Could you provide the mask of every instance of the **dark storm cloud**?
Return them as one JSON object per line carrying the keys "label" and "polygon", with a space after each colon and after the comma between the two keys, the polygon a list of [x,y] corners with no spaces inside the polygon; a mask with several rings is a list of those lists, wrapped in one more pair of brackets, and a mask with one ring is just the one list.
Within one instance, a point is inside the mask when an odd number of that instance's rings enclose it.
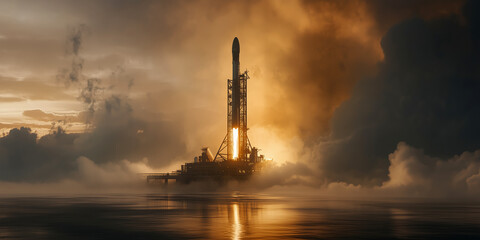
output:
{"label": "dark storm cloud", "polygon": [[[352,89],[356,82],[368,76],[374,75],[377,70],[377,63],[382,60],[383,54],[380,44],[380,39],[392,25],[411,17],[429,18],[453,14],[461,6],[461,2],[455,1],[302,1],[302,5],[308,12],[309,27],[300,31],[296,32],[292,40],[292,48],[287,51],[278,51],[268,54],[271,58],[265,62],[265,70],[277,73],[269,79],[269,86],[279,86],[280,91],[275,91],[269,97],[268,111],[263,111],[262,120],[265,124],[277,126],[283,128],[295,128],[308,145],[330,132],[330,120],[336,108],[351,95]],[[279,104],[283,108],[276,108]],[[295,126],[290,124],[294,120]]]}
{"label": "dark storm cloud", "polygon": [[86,132],[71,134],[53,124],[51,133],[37,139],[37,134],[25,127],[12,129],[9,134],[0,139],[0,165],[2,169],[0,175],[0,180],[9,181],[23,181],[32,182],[55,181],[67,178],[73,178],[83,172],[88,175],[98,164],[119,163],[124,160],[131,162],[145,162],[144,159],[151,159],[150,166],[164,166],[174,160],[185,151],[181,126],[177,123],[158,116],[151,118],[148,112],[141,108],[134,110],[127,90],[116,94],[115,90],[125,85],[128,91],[133,85],[134,79],[126,74],[122,67],[117,67],[113,69],[106,79],[92,77],[83,64],[89,63],[82,55],[85,25],[80,25],[69,30],[67,44],[67,58],[71,63],[70,68],[62,69],[56,78],[62,80],[67,87],[80,89],[78,99],[85,103],[85,111],[72,120],[52,114],[48,114],[40,110],[23,111],[24,116],[43,121],[68,122],[83,120],[90,127]]}
{"label": "dark storm cloud", "polygon": [[423,149],[428,156],[447,158],[465,151],[472,151],[480,148],[480,108],[478,94],[480,90],[479,55],[480,44],[477,13],[480,9],[478,2],[472,1],[465,6],[463,17],[454,15],[431,20],[414,19],[405,21],[391,28],[381,41],[385,57],[379,68],[378,76],[358,82],[350,99],[339,107],[331,121],[331,142],[321,145],[325,160],[322,163],[324,172],[330,179],[358,183],[379,183],[386,179],[389,164],[387,156],[395,150],[397,144],[402,141],[416,148]]}
{"label": "dark storm cloud", "polygon": [[31,132],[29,128],[23,128],[17,129],[12,129],[7,136],[0,139],[0,154],[1,176],[2,180],[13,181],[42,181],[56,179],[60,176],[65,176],[71,172],[74,167],[74,161],[66,161],[70,158],[74,158],[71,148],[73,145],[74,135],[67,135],[63,133],[44,137],[37,142],[37,135]]}
{"label": "dark storm cloud", "polygon": [[420,17],[424,19],[432,19],[441,16],[448,16],[454,14],[459,14],[466,1],[462,0],[405,0],[401,1],[389,0],[370,0],[367,7],[374,18],[378,20],[377,25],[380,30],[386,31],[394,24],[405,19],[417,17]]}
{"label": "dark storm cloud", "polygon": [[174,160],[176,156],[182,155],[184,151],[184,144],[178,137],[180,126],[172,122],[157,120],[146,120],[135,117],[125,98],[113,96],[104,101],[102,106],[95,114],[95,127],[90,132],[74,134],[67,133],[59,127],[54,132],[37,139],[37,133],[32,133],[30,129],[22,127],[13,129],[6,135],[0,138],[0,180],[7,181],[20,181],[35,182],[54,181],[66,178],[74,178],[82,164],[81,157],[86,157],[95,164],[112,163],[127,159],[131,162],[139,162],[145,158],[153,160],[151,165],[163,166]]}

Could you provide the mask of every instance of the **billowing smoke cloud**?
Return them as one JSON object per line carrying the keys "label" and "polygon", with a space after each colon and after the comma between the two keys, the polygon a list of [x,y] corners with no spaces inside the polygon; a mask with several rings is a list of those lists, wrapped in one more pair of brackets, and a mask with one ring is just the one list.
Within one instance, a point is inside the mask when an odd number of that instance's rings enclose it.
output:
{"label": "billowing smoke cloud", "polygon": [[391,190],[403,193],[407,192],[412,196],[435,196],[444,197],[453,196],[462,197],[466,195],[478,195],[480,192],[480,151],[470,152],[465,152],[448,159],[444,159],[434,158],[427,155],[422,150],[414,148],[402,142],[398,144],[397,148],[394,153],[389,155],[389,160],[390,164],[389,171],[389,180],[382,184],[382,189],[387,191]]}
{"label": "billowing smoke cloud", "polygon": [[57,79],[64,83],[68,87],[72,86],[81,88],[80,95],[77,97],[86,105],[87,109],[86,124],[90,126],[94,112],[95,114],[96,103],[100,98],[99,94],[103,89],[101,79],[94,77],[86,76],[83,71],[85,61],[80,52],[82,46],[84,35],[87,30],[87,26],[84,24],[71,28],[68,35],[66,53],[71,61],[70,69],[65,68],[60,70]]}
{"label": "billowing smoke cloud", "polygon": [[[426,155],[447,160],[454,155],[467,151],[474,151],[480,147],[480,107],[477,103],[480,89],[479,54],[480,44],[479,40],[478,17],[473,13],[479,10],[479,3],[471,1],[464,9],[463,15],[454,15],[431,20],[414,19],[405,21],[391,28],[381,41],[385,59],[380,65],[377,76],[358,82],[350,99],[342,104],[336,111],[331,121],[331,136],[329,141],[320,144],[319,148],[322,155],[321,169],[330,180],[360,184],[379,184],[388,179],[388,170],[397,169],[398,165],[397,157],[390,163],[387,156],[394,151],[398,143],[402,141],[416,148],[423,149]],[[415,161],[411,163],[418,166],[418,171],[435,171],[434,164],[421,165]],[[453,182],[452,174],[446,174],[445,178]],[[411,172],[415,167],[405,167]],[[431,179],[431,181],[439,180],[439,176]],[[458,169],[457,174],[467,169]],[[414,177],[412,181],[421,180]]]}
{"label": "billowing smoke cloud", "polygon": [[[48,114],[40,110],[24,111],[24,115],[41,121],[52,121],[52,132],[37,139],[37,134],[25,127],[12,129],[8,134],[0,139],[0,181],[41,182],[51,182],[66,179],[75,179],[87,183],[97,180],[102,180],[98,183],[123,183],[132,179],[140,170],[145,171],[152,170],[146,166],[149,158],[155,160],[149,166],[164,166],[183,154],[184,150],[184,144],[178,135],[182,135],[180,125],[161,118],[149,119],[149,114],[141,109],[133,110],[127,92],[118,95],[113,91],[118,85],[125,84],[128,90],[134,84],[131,78],[122,76],[122,68],[118,67],[113,70],[106,82],[109,86],[103,87],[104,81],[96,77],[92,77],[83,72],[85,60],[80,53],[86,25],[81,25],[72,29],[67,42],[68,52],[72,62],[71,68],[62,70],[56,78],[64,81],[66,86],[80,89],[78,98],[85,104],[86,111],[82,112],[76,117],[68,118],[52,114]],[[67,133],[63,128],[66,124],[55,124],[62,122],[80,121],[84,120],[88,127],[84,133]],[[136,173],[131,166],[136,164],[145,168],[143,169],[136,168]],[[127,82],[122,81],[127,78]]]}
{"label": "billowing smoke cloud", "polygon": [[83,77],[82,72],[84,65],[84,58],[79,54],[82,44],[83,36],[86,30],[86,25],[82,24],[81,25],[71,28],[67,40],[67,47],[65,52],[71,59],[71,65],[70,69],[62,69],[57,76],[57,79],[63,82],[66,86],[70,86],[70,84],[80,82],[84,76]]}
{"label": "billowing smoke cloud", "polygon": [[85,133],[67,133],[60,128],[54,132],[37,139],[37,135],[27,128],[13,129],[8,134],[0,139],[0,180],[37,182],[52,181],[70,177],[78,171],[78,161],[79,157],[85,157],[98,164],[128,160],[133,163],[153,159],[151,166],[164,166],[173,161],[179,156],[183,156],[184,145],[177,137],[179,126],[165,121],[147,121],[136,118],[123,100],[119,98],[112,98],[104,101],[104,107],[96,115],[96,121],[95,128]]}

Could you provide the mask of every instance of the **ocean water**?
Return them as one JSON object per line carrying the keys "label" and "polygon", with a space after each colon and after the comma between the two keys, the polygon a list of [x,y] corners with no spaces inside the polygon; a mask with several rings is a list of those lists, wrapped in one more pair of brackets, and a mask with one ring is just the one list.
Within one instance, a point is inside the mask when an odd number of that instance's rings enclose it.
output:
{"label": "ocean water", "polygon": [[383,201],[359,200],[338,200],[315,197],[279,197],[263,195],[211,194],[186,195],[182,194],[150,194],[146,195],[118,195],[66,197],[0,197],[0,239],[480,239],[480,204],[472,202],[447,202],[428,200],[408,200],[402,199]]}

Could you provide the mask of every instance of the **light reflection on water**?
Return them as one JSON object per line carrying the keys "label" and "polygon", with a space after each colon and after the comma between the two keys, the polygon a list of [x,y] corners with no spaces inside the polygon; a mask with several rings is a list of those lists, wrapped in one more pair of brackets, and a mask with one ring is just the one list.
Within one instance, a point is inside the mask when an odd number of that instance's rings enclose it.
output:
{"label": "light reflection on water", "polygon": [[[249,196],[231,197],[233,196],[211,195],[181,196],[151,196],[146,199],[146,209],[163,211],[169,210],[160,214],[155,218],[168,218],[168,222],[160,221],[158,224],[171,230],[182,232],[187,231],[196,236],[217,239],[242,239],[247,236],[253,238],[270,236],[273,237],[292,223],[294,212],[290,211],[283,201],[271,198],[253,198]],[[136,207],[143,208],[140,205]],[[281,228],[277,227],[285,226]]]}
{"label": "light reflection on water", "polygon": [[344,239],[354,238],[387,239],[426,238],[452,239],[467,238],[480,239],[480,203],[463,203],[405,200],[373,201],[332,200],[316,198],[253,196],[243,195],[202,194],[204,195],[147,195],[135,196],[115,195],[91,197],[0,198],[0,238],[41,239],[202,239]]}
{"label": "light reflection on water", "polygon": [[234,222],[233,220],[232,226],[233,230],[232,231],[232,238],[233,240],[237,240],[241,238],[242,225],[241,224],[239,218],[239,210],[237,202],[232,205],[232,209],[234,217]]}

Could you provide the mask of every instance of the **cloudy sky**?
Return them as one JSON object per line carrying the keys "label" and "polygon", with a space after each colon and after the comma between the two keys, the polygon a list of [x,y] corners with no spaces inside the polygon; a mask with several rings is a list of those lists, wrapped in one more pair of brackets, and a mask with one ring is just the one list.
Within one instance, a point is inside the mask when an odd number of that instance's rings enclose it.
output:
{"label": "cloudy sky", "polygon": [[105,164],[126,161],[133,163],[144,162],[148,167],[173,170],[181,163],[191,160],[204,145],[216,150],[226,131],[226,79],[231,77],[231,45],[234,37],[239,37],[241,69],[248,69],[250,77],[248,102],[250,139],[267,156],[282,164],[294,164],[299,172],[289,173],[296,179],[304,179],[310,186],[336,182],[366,186],[406,186],[422,183],[431,187],[435,179],[447,178],[453,189],[479,186],[480,108],[478,104],[480,49],[478,3],[461,1],[370,1],[26,1],[0,1],[0,117],[0,181],[55,181],[79,173],[82,163]]}

